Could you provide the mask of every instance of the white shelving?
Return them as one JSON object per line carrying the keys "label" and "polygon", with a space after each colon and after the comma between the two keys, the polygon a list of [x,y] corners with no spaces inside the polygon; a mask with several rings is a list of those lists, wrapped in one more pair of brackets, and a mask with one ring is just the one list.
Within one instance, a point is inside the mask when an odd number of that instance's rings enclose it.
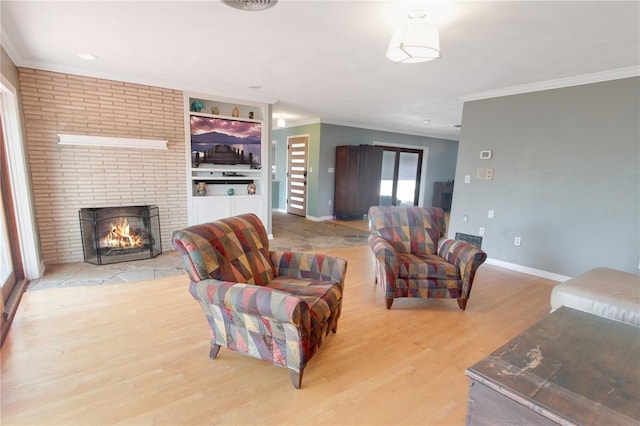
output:
{"label": "white shelving", "polygon": [[[188,184],[188,199],[189,225],[203,223],[222,218],[250,212],[259,216],[270,232],[270,225],[268,204],[271,177],[269,172],[270,134],[269,105],[202,96],[185,95],[185,116],[186,164]],[[227,144],[226,139],[222,138],[220,143],[207,141],[202,143],[207,145],[206,153],[192,147],[192,116],[206,123],[199,128],[202,133],[209,132],[208,123],[223,123],[215,130],[221,133],[226,132],[227,127],[236,129],[228,133],[237,137],[243,137],[245,128],[254,138],[259,133],[260,143],[260,150],[251,149],[249,144]],[[216,163],[224,156],[234,157],[227,164]],[[202,110],[192,111],[195,101],[202,102]],[[249,194],[249,184],[255,185],[255,194]],[[217,107],[219,114],[210,114],[213,107]],[[205,195],[199,195],[198,190],[203,188],[207,191]],[[233,109],[237,107],[238,115],[234,117]],[[216,155],[218,160],[212,160]],[[199,126],[195,123],[194,129]]]}

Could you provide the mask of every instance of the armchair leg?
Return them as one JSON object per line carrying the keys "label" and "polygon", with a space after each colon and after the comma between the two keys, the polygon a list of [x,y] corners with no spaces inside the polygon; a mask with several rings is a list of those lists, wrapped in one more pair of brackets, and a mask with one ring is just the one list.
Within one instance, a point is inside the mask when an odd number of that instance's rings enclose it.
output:
{"label": "armchair leg", "polygon": [[212,360],[216,358],[218,353],[220,349],[220,345],[215,344],[211,344],[211,347],[209,355],[209,359],[213,359]]}
{"label": "armchair leg", "polygon": [[386,305],[387,309],[390,309],[393,303],[394,299],[392,298],[385,298],[386,302]]}
{"label": "armchair leg", "polygon": [[300,389],[303,376],[303,369],[299,372],[292,370],[290,370],[290,374],[291,380],[295,389]]}
{"label": "armchair leg", "polygon": [[468,299],[466,299],[458,298],[457,301],[460,308],[460,309],[464,311],[466,308],[466,306]]}

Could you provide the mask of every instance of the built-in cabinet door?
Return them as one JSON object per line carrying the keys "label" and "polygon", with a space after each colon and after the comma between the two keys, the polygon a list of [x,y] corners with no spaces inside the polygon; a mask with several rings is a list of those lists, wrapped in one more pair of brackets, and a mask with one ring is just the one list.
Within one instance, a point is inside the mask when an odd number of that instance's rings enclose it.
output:
{"label": "built-in cabinet door", "polygon": [[267,220],[266,212],[263,207],[264,199],[264,195],[234,195],[232,196],[213,196],[193,197],[193,203],[194,221],[191,225],[211,222],[220,219],[247,213],[253,213],[257,215],[265,225]]}
{"label": "built-in cabinet door", "polygon": [[266,224],[265,220],[266,220],[263,209],[263,204],[262,200],[263,196],[254,195],[252,196],[240,196],[230,197],[230,210],[231,216],[235,216],[247,213],[254,213]]}
{"label": "built-in cabinet door", "polygon": [[225,197],[203,196],[205,197],[193,198],[193,204],[194,218],[195,222],[190,225],[206,223],[230,216],[230,197]]}

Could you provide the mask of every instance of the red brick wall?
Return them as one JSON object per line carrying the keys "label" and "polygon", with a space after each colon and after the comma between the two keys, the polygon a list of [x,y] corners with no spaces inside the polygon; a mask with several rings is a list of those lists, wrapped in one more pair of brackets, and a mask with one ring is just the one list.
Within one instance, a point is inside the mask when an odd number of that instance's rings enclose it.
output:
{"label": "red brick wall", "polygon": [[[64,263],[84,260],[78,216],[79,208],[94,207],[140,205],[155,205],[159,206],[163,250],[169,250],[172,230],[187,226],[187,211],[185,167],[184,109],[182,91],[24,68],[18,68],[27,142],[26,149],[30,165],[37,224],[44,264]],[[58,133],[68,134],[168,140],[168,150],[91,147],[58,144]]]}

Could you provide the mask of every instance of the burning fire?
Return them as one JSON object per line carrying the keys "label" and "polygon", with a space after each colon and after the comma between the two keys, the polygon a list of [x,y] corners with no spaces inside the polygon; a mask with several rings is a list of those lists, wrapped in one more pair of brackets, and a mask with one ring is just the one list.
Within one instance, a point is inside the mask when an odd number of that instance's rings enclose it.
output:
{"label": "burning fire", "polygon": [[144,237],[138,233],[130,234],[130,226],[127,218],[118,218],[116,224],[110,223],[110,229],[104,237],[100,239],[100,247],[115,248],[135,248],[144,246]]}

